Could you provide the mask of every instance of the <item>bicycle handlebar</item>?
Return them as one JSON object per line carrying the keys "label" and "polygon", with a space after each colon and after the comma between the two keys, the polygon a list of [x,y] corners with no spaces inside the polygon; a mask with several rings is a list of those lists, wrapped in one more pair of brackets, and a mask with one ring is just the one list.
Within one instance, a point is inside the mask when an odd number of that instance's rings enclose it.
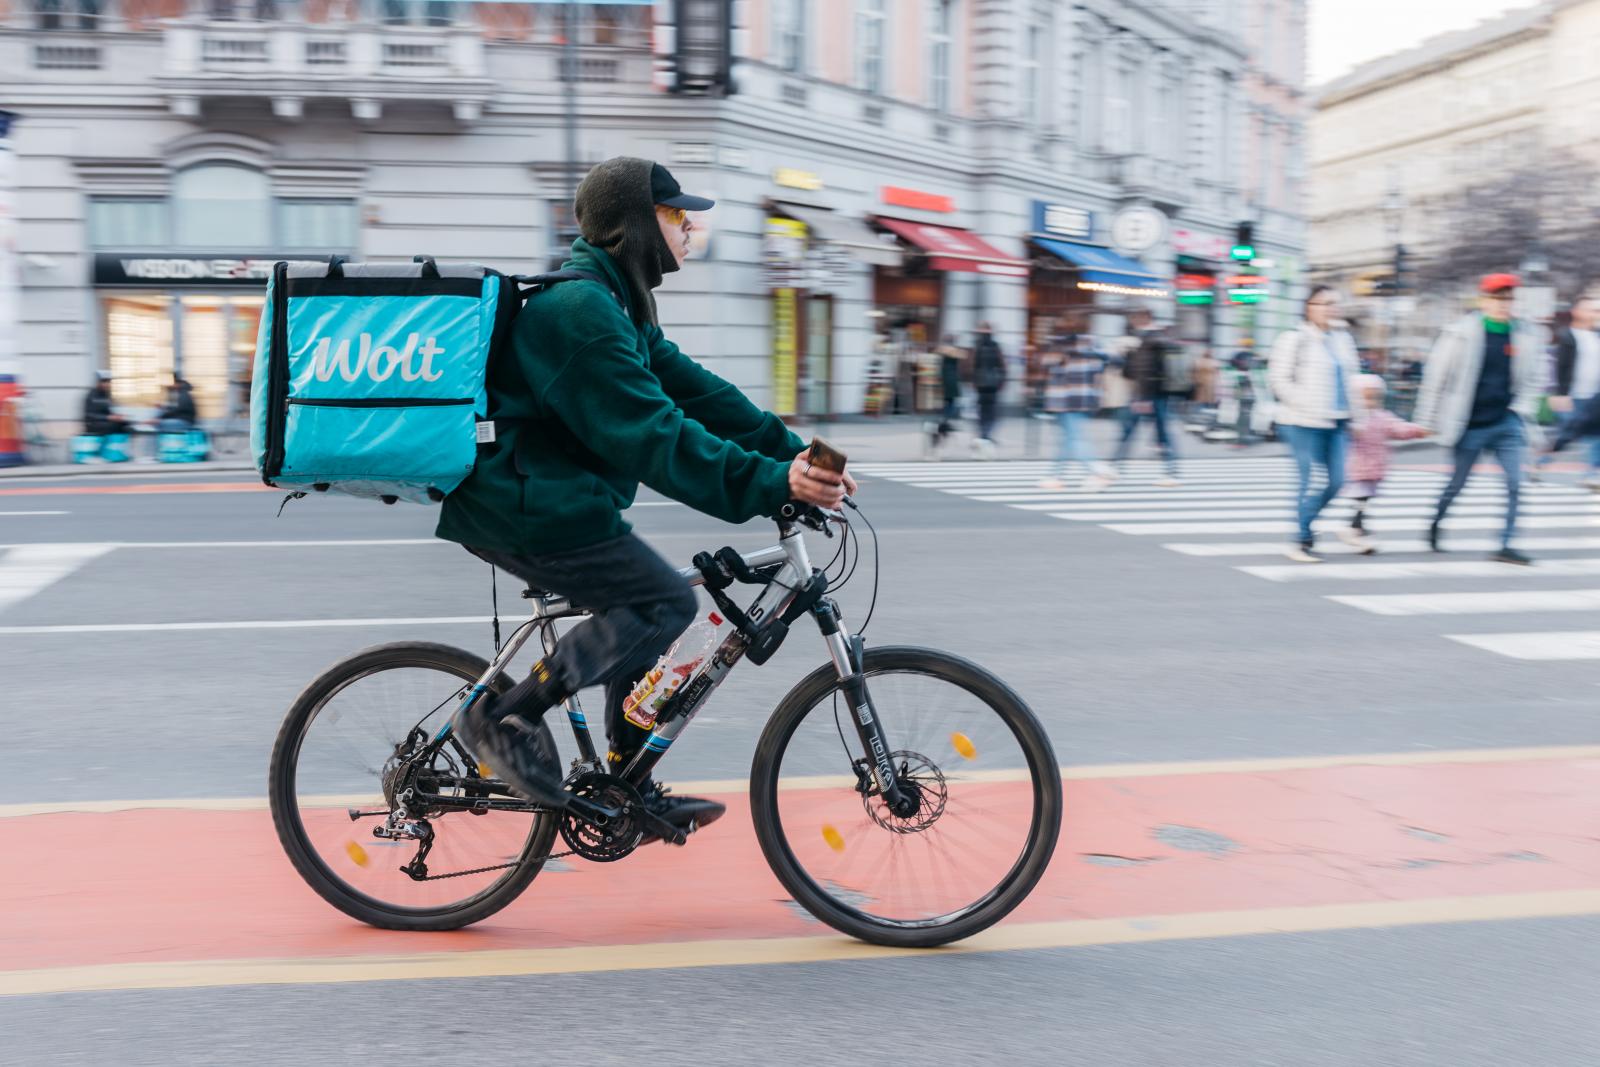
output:
{"label": "bicycle handlebar", "polygon": [[826,532],[828,523],[833,522],[843,525],[848,521],[843,512],[833,509],[828,509],[798,501],[791,500],[780,509],[779,523],[794,522],[818,531]]}

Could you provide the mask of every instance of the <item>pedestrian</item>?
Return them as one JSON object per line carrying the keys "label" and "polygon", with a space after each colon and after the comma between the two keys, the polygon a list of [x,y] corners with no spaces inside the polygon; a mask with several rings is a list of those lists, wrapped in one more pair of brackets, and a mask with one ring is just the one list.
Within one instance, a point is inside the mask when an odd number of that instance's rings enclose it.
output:
{"label": "pedestrian", "polygon": [[85,435],[98,437],[127,434],[130,428],[130,422],[114,413],[111,389],[112,375],[107,371],[96,371],[96,380],[85,398],[83,408],[83,431]]}
{"label": "pedestrian", "polygon": [[1194,384],[1194,394],[1193,401],[1196,408],[1201,409],[1215,408],[1219,402],[1219,391],[1220,365],[1209,347],[1203,347],[1195,361],[1193,370]]}
{"label": "pedestrian", "polygon": [[1496,561],[1526,566],[1532,560],[1512,547],[1517,518],[1522,464],[1527,441],[1524,419],[1532,419],[1542,376],[1541,347],[1533,330],[1511,318],[1513,297],[1520,280],[1511,273],[1486,274],[1480,282],[1480,311],[1466,315],[1442,331],[1427,361],[1414,421],[1437,434],[1441,442],[1453,449],[1454,473],[1440,497],[1426,538],[1432,551],[1443,551],[1439,531],[1452,503],[1465,484],[1480,453],[1493,450],[1506,480],[1506,509],[1501,549],[1490,557]]}
{"label": "pedestrian", "polygon": [[[1335,325],[1339,305],[1338,294],[1329,285],[1314,286],[1305,301],[1302,324],[1278,335],[1269,357],[1268,382],[1276,401],[1275,417],[1294,454],[1298,477],[1296,503],[1298,538],[1286,554],[1295,562],[1314,563],[1322,561],[1316,552],[1312,524],[1324,508],[1340,493],[1344,480],[1347,427],[1352,415],[1351,399],[1352,381],[1359,372],[1354,342],[1348,332]],[[1322,469],[1325,485],[1313,491],[1311,481],[1314,466]]]}
{"label": "pedestrian", "polygon": [[[1549,401],[1551,410],[1562,416],[1560,436],[1568,439],[1568,429],[1576,431],[1587,403],[1600,394],[1600,333],[1595,332],[1600,309],[1593,296],[1582,295],[1572,304],[1570,325],[1561,331],[1556,343],[1556,388]],[[1587,439],[1587,471],[1580,484],[1591,489],[1600,489],[1600,435],[1585,435]],[[1536,462],[1539,467],[1545,465],[1552,456],[1547,453]]]}
{"label": "pedestrian", "polygon": [[1068,461],[1075,460],[1083,464],[1086,472],[1083,488],[1088,491],[1099,491],[1114,481],[1114,472],[1108,465],[1099,461],[1089,437],[1091,421],[1099,409],[1102,393],[1101,384],[1106,362],[1101,354],[1093,350],[1087,336],[1078,334],[1051,348],[1045,355],[1046,373],[1043,409],[1055,418],[1059,429],[1058,453],[1053,474],[1039,483],[1042,489],[1064,489]]}
{"label": "pedestrian", "polygon": [[1351,450],[1347,473],[1348,494],[1354,506],[1351,524],[1338,530],[1339,538],[1369,556],[1378,550],[1366,527],[1366,513],[1371,501],[1377,496],[1389,466],[1393,441],[1427,437],[1428,430],[1403,420],[1384,408],[1387,386],[1382,376],[1367,374],[1358,377],[1355,383],[1358,409],[1350,431]]}
{"label": "pedestrian", "polygon": [[930,458],[939,459],[939,450],[946,438],[952,434],[959,420],[961,389],[960,381],[963,352],[957,345],[953,334],[945,334],[942,344],[934,351],[938,358],[938,372],[942,401],[939,419],[927,425],[930,442],[929,449]]}
{"label": "pedestrian", "polygon": [[185,432],[193,428],[199,420],[191,384],[180,376],[175,376],[174,380],[167,392],[166,401],[157,418],[157,427],[160,432]]}
{"label": "pedestrian", "polygon": [[1004,353],[993,337],[991,324],[986,321],[979,323],[973,357],[973,382],[978,401],[978,436],[973,443],[974,452],[981,458],[993,458],[996,447],[994,434],[998,419],[999,396],[1007,377]]}
{"label": "pedestrian", "polygon": [[1152,315],[1142,308],[1128,316],[1135,340],[1121,371],[1131,390],[1130,402],[1123,412],[1121,436],[1115,455],[1118,466],[1126,462],[1133,437],[1140,423],[1148,417],[1154,424],[1154,430],[1166,473],[1153,484],[1162,487],[1179,486],[1176,452],[1168,421],[1171,397],[1167,382],[1167,364],[1175,348],[1165,332],[1154,324]]}

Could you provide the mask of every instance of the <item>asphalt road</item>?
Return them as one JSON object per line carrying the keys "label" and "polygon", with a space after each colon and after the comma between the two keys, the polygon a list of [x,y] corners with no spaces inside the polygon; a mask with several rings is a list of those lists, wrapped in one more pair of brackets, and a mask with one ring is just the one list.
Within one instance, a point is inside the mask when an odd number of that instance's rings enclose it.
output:
{"label": "asphalt road", "polygon": [[[0,996],[0,1031],[16,1064],[119,1062],[160,1064],[368,1062],[403,1054],[597,1062],[723,1063],[761,1057],[829,1064],[902,1057],[929,1063],[1260,1064],[1591,1064],[1600,1030],[1600,964],[1586,948],[1600,932],[1594,909],[1512,911],[1521,918],[1468,920],[1426,901],[1479,892],[1469,883],[1424,895],[1406,919],[1344,919],[1320,932],[1272,933],[1273,922],[1223,938],[1194,934],[1156,944],[1041,942],[1041,947],[889,959],[825,959],[604,973],[254,984]],[[1242,575],[1236,561],[1182,555],[1147,539],[914,484],[899,475],[866,478],[859,500],[877,527],[883,570],[869,643],[942,647],[978,661],[1011,682],[1045,722],[1063,765],[1246,762],[1385,753],[1425,762],[1441,751],[1595,745],[1595,661],[1521,662],[1444,637],[1474,630],[1582,629],[1590,615],[1525,613],[1515,618],[1379,617],[1327,601],[1328,590]],[[268,752],[285,710],[303,685],[334,661],[366,645],[401,639],[443,640],[488,655],[491,629],[483,622],[302,625],[330,620],[425,620],[489,615],[490,569],[454,546],[428,542],[434,512],[333,498],[289,502],[264,491],[187,491],[243,479],[84,479],[0,484],[0,595],[33,580],[36,592],[0,604],[0,709],[10,746],[0,805],[263,796]],[[798,629],[771,665],[738,670],[662,766],[665,780],[742,777],[768,710],[826,654],[815,635]],[[770,523],[729,528],[647,495],[636,528],[675,561],[727,543],[748,551],[772,543]],[[1596,841],[1592,805],[1565,793],[1551,800],[1574,840]],[[1107,877],[1069,832],[1056,858],[1084,881]],[[872,577],[865,567],[839,598],[857,626],[868,608]],[[15,546],[116,545],[43,565]],[[1600,871],[1585,867],[1569,881],[1520,889],[1600,889]],[[1556,575],[1523,580],[1526,589],[1572,589],[1600,582]],[[27,916],[0,923],[0,969]],[[49,870],[44,854],[7,855],[0,866]],[[1184,912],[1185,883],[1166,885],[1162,911]],[[501,577],[500,607],[510,619],[519,608],[514,582]],[[1463,576],[1425,589],[1469,593],[1485,584]],[[1291,887],[1276,905],[1323,904],[1322,897]],[[694,881],[694,848],[677,855],[685,881]],[[538,912],[538,885],[509,911]],[[1600,772],[1593,759],[1566,765],[1574,774]],[[68,902],[86,888],[69,882],[54,888]],[[1241,466],[1238,485],[1260,480]]]}

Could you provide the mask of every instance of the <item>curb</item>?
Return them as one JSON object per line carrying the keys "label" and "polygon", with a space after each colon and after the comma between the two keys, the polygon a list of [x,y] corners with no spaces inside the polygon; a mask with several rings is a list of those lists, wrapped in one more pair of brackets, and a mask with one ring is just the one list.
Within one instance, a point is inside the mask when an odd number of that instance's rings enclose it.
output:
{"label": "curb", "polygon": [[77,477],[108,478],[148,477],[152,475],[184,475],[214,473],[255,473],[256,469],[252,463],[245,461],[217,461],[181,464],[134,460],[125,463],[113,464],[69,464],[25,465],[0,469],[0,482],[11,480],[73,478]]}

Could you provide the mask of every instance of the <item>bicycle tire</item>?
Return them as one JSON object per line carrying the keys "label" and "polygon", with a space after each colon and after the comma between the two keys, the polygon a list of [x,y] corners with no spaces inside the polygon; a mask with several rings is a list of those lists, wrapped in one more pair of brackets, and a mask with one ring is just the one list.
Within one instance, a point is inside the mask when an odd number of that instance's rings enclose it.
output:
{"label": "bicycle tire", "polygon": [[1010,729],[1026,755],[1034,786],[1033,817],[1023,854],[1008,876],[980,905],[941,925],[915,925],[878,919],[825,890],[801,867],[783,831],[778,805],[778,781],[784,750],[808,712],[841,685],[834,665],[825,664],[801,680],[780,702],[764,727],[751,768],[751,813],[759,844],[772,871],[797,902],[818,919],[842,933],[873,944],[904,948],[934,947],[971,937],[1002,919],[1026,898],[1046,871],[1058,840],[1063,804],[1060,772],[1052,747],[1041,724],[1020,697],[995,675],[960,657],[929,649],[898,646],[867,649],[863,666],[869,686],[872,673],[903,671],[926,674],[961,687],[995,711]]}
{"label": "bicycle tire", "polygon": [[[398,642],[368,648],[334,664],[301,692],[287,714],[274,745],[269,770],[269,804],[278,838],[293,866],[314,891],[338,910],[369,925],[385,929],[420,931],[442,931],[462,928],[495,914],[516,899],[539,873],[554,843],[558,820],[548,813],[536,816],[516,867],[481,893],[451,905],[433,908],[414,908],[390,904],[354,890],[330,871],[306,834],[297,803],[295,770],[300,743],[318,708],[351,681],[387,669],[423,667],[451,673],[470,684],[489,668],[487,660],[460,649],[430,642]],[[512,682],[503,672],[491,681],[491,691],[500,695],[511,688]],[[537,724],[550,751],[554,751],[554,740],[542,718]]]}

